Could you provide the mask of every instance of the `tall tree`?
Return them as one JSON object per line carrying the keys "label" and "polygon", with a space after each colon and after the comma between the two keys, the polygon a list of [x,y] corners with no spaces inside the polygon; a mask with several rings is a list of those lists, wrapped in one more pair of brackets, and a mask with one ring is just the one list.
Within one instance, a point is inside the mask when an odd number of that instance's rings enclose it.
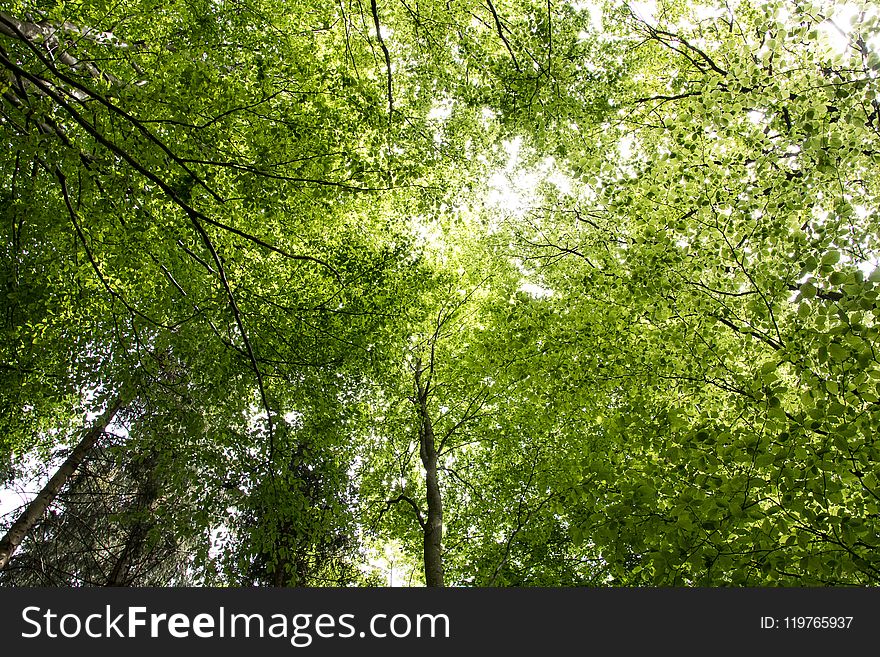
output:
{"label": "tall tree", "polygon": [[69,455],[37,495],[27,506],[19,517],[12,525],[0,541],[0,569],[4,568],[12,555],[24,538],[45,512],[88,454],[112,421],[117,412],[124,406],[125,401],[119,398],[110,402],[106,410],[102,413],[93,426],[86,431]]}

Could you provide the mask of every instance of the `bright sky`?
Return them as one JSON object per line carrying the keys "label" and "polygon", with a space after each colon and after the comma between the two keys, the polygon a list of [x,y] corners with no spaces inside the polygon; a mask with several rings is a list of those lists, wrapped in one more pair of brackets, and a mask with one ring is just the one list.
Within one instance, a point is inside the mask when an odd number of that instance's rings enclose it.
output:
{"label": "bright sky", "polygon": [[38,462],[35,456],[32,454],[27,456],[23,467],[24,471],[32,475],[24,480],[17,480],[8,487],[0,487],[0,526],[6,520],[5,516],[27,504],[35,497],[48,480],[53,468],[47,468],[45,464]]}

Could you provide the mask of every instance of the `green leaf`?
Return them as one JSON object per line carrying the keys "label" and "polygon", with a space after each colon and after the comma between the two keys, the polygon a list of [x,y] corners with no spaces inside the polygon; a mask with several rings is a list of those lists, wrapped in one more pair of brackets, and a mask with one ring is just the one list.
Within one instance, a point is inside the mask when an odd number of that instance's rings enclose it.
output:
{"label": "green leaf", "polygon": [[836,250],[832,250],[825,253],[822,257],[820,263],[824,265],[832,265],[838,263],[840,260],[841,256],[840,252]]}
{"label": "green leaf", "polygon": [[816,287],[811,282],[806,282],[800,286],[800,291],[803,298],[807,299],[811,299],[815,297],[818,291]]}

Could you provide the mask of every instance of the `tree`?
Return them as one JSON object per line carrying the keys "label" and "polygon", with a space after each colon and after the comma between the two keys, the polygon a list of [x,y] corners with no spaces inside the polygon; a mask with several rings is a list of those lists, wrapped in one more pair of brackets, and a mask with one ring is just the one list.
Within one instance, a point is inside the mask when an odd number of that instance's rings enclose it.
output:
{"label": "tree", "polygon": [[[326,76],[338,51],[330,48],[323,63],[307,57],[290,59],[276,44],[254,43],[252,76],[244,85],[238,53],[244,28],[257,22],[277,28],[298,20],[287,11],[248,11],[213,23],[193,7],[172,7],[169,22],[149,20],[149,2],[97,17],[86,7],[3,14],[3,64],[8,76],[4,109],[6,137],[18,155],[9,176],[11,195],[21,195],[22,161],[32,165],[30,183],[40,190],[26,201],[39,209],[37,229],[22,234],[22,221],[13,216],[9,265],[11,313],[25,293],[20,278],[30,252],[57,253],[55,232],[73,237],[71,251],[46,262],[54,278],[66,283],[47,304],[46,321],[32,325],[27,314],[9,315],[11,353],[33,333],[46,334],[48,326],[60,333],[58,363],[68,366],[55,404],[86,393],[104,378],[110,386],[127,381],[133,370],[140,393],[154,384],[177,387],[186,397],[200,396],[208,433],[237,437],[236,452],[247,453],[253,439],[258,444],[247,460],[266,458],[271,472],[281,451],[277,434],[284,387],[308,385],[302,371],[337,366],[344,347],[368,340],[347,338],[347,324],[374,321],[375,306],[358,298],[359,286],[372,284],[384,266],[397,267],[388,257],[395,248],[371,243],[367,225],[333,232],[331,220],[312,225],[312,217],[364,211],[339,194],[371,193],[385,187],[371,161],[376,136],[388,130],[382,123],[371,137],[356,120],[359,106],[371,114],[370,88],[343,80],[352,93],[335,101],[327,92],[340,76]],[[73,349],[76,358],[65,358],[71,315],[99,328],[93,341]],[[336,248],[343,272],[319,256],[294,253],[284,244],[260,236],[275,232],[278,239],[322,250]],[[346,121],[364,147],[333,147],[334,135]],[[265,427],[234,430],[255,403],[263,408]],[[31,396],[8,403],[17,412],[32,406],[43,391],[38,381]],[[163,381],[167,361],[186,373],[182,381]],[[10,360],[9,376],[30,374],[32,369]],[[33,375],[45,379],[51,359],[43,357]],[[202,443],[199,460],[224,443]],[[288,45],[303,52],[311,39],[300,37]],[[81,365],[83,352],[112,355],[106,361],[93,357]],[[9,448],[24,451],[32,438],[16,439]],[[99,26],[114,25],[126,33],[125,41]],[[66,284],[70,260],[74,263],[71,295]],[[38,427],[24,425],[24,436],[40,435]],[[46,411],[33,413],[57,431]],[[335,113],[335,127],[322,119]]]}
{"label": "tree", "polygon": [[[127,1],[111,7],[18,1],[0,13],[0,138],[8,156],[0,160],[3,309],[0,348],[2,454],[14,474],[26,456],[68,450],[73,460],[5,543],[21,546],[6,582],[312,585],[365,583],[375,545],[397,544],[430,586],[872,584],[878,581],[878,305],[878,14],[874,7],[815,2],[691,5],[674,0],[648,4],[509,1],[296,4],[259,0],[235,3]],[[125,435],[101,438],[108,422],[81,419],[125,390]],[[186,522],[167,507],[171,498],[191,512]],[[160,554],[172,554],[173,569],[152,568]],[[52,554],[55,575],[32,566]]]}
{"label": "tree", "polygon": [[0,569],[4,568],[17,547],[43,514],[68,480],[72,476],[123,405],[123,400],[118,399],[111,402],[108,407],[93,426],[84,432],[83,437],[36,497],[27,507],[20,517],[15,521],[0,541]]}
{"label": "tree", "polygon": [[[101,586],[164,585],[187,582],[186,570],[191,567],[187,553],[197,545],[182,519],[192,511],[181,498],[168,499],[168,464],[161,463],[155,454],[134,456],[130,453],[137,441],[122,435],[120,423],[116,429],[120,434],[108,433],[94,447],[52,505],[51,509],[29,533],[25,541],[2,573],[2,580],[6,585],[57,586],[95,585]],[[176,514],[178,522],[169,522]]]}
{"label": "tree", "polygon": [[[614,381],[611,396],[595,421],[608,455],[588,460],[584,469],[581,532],[599,546],[619,582],[688,584],[867,583],[876,579],[874,485],[864,481],[863,469],[873,458],[875,281],[861,270],[875,251],[872,215],[858,217],[850,204],[873,207],[875,132],[870,99],[861,98],[861,81],[873,75],[855,36],[851,55],[861,66],[815,61],[803,38],[824,19],[799,6],[793,26],[772,5],[760,10],[716,15],[690,27],[637,19],[639,79],[618,99],[621,119],[611,139],[627,145],[621,167],[589,168],[582,194],[533,210],[531,222],[515,228],[523,247],[553,289],[571,289],[567,281],[584,280],[583,304],[603,304],[607,317],[590,319],[621,333],[615,341],[599,339],[604,351],[589,384]],[[654,65],[677,73],[671,80],[643,74]]]}

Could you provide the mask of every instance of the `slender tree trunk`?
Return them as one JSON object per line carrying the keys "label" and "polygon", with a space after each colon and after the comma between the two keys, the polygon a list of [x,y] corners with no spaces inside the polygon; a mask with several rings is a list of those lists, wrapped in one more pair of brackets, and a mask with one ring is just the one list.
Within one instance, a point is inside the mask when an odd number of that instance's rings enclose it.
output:
{"label": "slender tree trunk", "polygon": [[426,484],[427,517],[423,528],[424,538],[424,565],[426,585],[430,587],[444,587],[444,575],[442,559],[442,531],[443,503],[438,479],[437,458],[433,428],[427,406],[427,390],[421,386],[417,375],[416,383],[418,408],[420,419],[419,437],[420,441],[420,456],[425,470]]}
{"label": "slender tree trunk", "polygon": [[116,398],[86,433],[67,458],[50,479],[33,501],[29,504],[0,541],[0,570],[4,569],[14,552],[43,515],[63,487],[86,457],[124,403],[123,398]]}
{"label": "slender tree trunk", "polygon": [[124,548],[115,562],[107,579],[105,586],[112,587],[121,587],[130,586],[132,581],[131,576],[131,568],[132,562],[136,556],[140,553],[149,530],[147,523],[143,521],[138,521],[132,529],[127,538]]}
{"label": "slender tree trunk", "polygon": [[144,545],[152,525],[150,512],[159,496],[159,483],[157,479],[155,458],[149,458],[145,465],[140,467],[142,478],[138,485],[138,490],[133,510],[137,514],[137,518],[130,529],[123,549],[117,558],[104,586],[113,587],[131,586],[136,573],[132,575],[132,566],[138,558],[143,558]]}

